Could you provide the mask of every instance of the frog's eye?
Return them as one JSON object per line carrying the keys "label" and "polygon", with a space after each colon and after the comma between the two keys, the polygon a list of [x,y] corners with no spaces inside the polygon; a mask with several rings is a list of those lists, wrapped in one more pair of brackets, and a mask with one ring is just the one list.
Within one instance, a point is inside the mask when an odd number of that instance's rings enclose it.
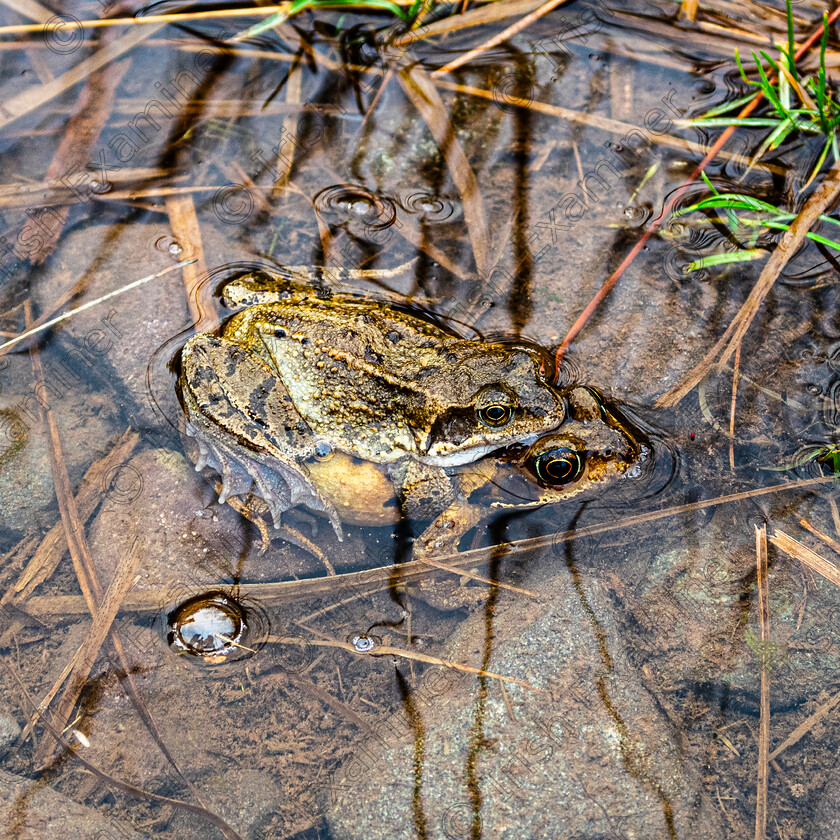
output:
{"label": "frog's eye", "polygon": [[543,453],[528,461],[528,466],[540,482],[549,486],[562,486],[576,481],[584,471],[585,461],[582,453],[576,450],[564,447],[559,447]]}
{"label": "frog's eye", "polygon": [[505,426],[510,422],[513,417],[513,409],[510,405],[495,404],[477,409],[477,415],[480,422],[489,427],[494,428],[500,428]]}

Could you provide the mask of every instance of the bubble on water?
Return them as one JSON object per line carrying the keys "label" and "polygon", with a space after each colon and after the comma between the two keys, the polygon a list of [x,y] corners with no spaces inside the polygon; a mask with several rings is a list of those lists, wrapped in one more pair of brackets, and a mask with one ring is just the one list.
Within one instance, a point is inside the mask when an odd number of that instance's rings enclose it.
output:
{"label": "bubble on water", "polygon": [[209,592],[191,598],[178,606],[169,613],[167,620],[167,642],[173,651],[202,659],[205,664],[218,664],[254,651],[248,645],[249,628],[244,609],[237,601],[222,592]]}
{"label": "bubble on water", "polygon": [[179,240],[170,235],[166,235],[158,238],[154,244],[155,249],[165,254],[178,258],[184,253],[184,247]]}
{"label": "bubble on water", "polygon": [[376,640],[372,636],[362,633],[364,634],[355,634],[348,638],[349,643],[358,653],[367,653],[373,650],[376,646]]}
{"label": "bubble on water", "polygon": [[389,227],[397,221],[397,204],[390,196],[374,193],[361,185],[343,184],[326,188],[315,195],[313,202],[314,208],[319,217],[328,224],[337,225],[351,221],[360,221],[372,230],[381,230]]}
{"label": "bubble on water", "polygon": [[414,192],[401,198],[401,205],[409,213],[418,217],[427,223],[438,223],[452,221],[461,216],[461,205],[449,199],[425,192]]}

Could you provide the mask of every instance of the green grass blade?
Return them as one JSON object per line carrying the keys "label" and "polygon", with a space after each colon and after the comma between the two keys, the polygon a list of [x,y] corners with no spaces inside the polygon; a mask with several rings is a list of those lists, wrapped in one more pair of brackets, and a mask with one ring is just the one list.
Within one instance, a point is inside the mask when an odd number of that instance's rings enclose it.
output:
{"label": "green grass blade", "polygon": [[701,177],[704,182],[711,192],[715,195],[720,195],[719,191],[715,188],[713,184],[705,172],[706,171],[701,171]]}
{"label": "green grass blade", "polygon": [[753,81],[749,79],[742,64],[740,57],[738,48],[736,47],[734,51],[735,59],[737,65],[742,79],[744,82],[751,86],[761,86],[758,82]]}
{"label": "green grass blade", "polygon": [[826,245],[836,250],[840,251],[840,242],[832,240],[812,232],[807,232],[806,237],[821,244]]}
{"label": "green grass blade", "polygon": [[787,30],[788,50],[787,48],[788,69],[795,80],[799,81],[794,59],[795,51],[794,28],[792,7],[791,0],[786,0]]}
{"label": "green grass blade", "polygon": [[[795,124],[796,120],[790,113],[789,108],[784,105],[771,84],[762,64],[756,57],[755,59],[756,65],[760,75],[762,83],[762,89],[768,99],[780,114],[788,118],[791,122]],[[784,74],[779,70],[778,65],[763,49],[760,54],[777,72],[779,76],[781,89],[781,80],[785,78]]]}
{"label": "green grass blade", "polygon": [[825,55],[828,37],[828,24],[827,13],[823,12],[823,31],[821,39],[818,75],[816,90],[817,104],[821,125],[825,133],[829,132],[826,116],[827,110],[826,90],[827,84],[825,62]]}
{"label": "green grass blade", "polygon": [[779,125],[781,119],[772,117],[762,118],[735,118],[717,117],[709,119],[703,118],[698,118],[686,121],[686,124],[694,126],[713,127],[745,126],[754,127],[775,127]]}
{"label": "green grass blade", "polygon": [[735,194],[718,194],[703,199],[688,207],[675,211],[674,215],[684,215],[691,212],[709,209],[723,209],[727,208],[757,212],[771,213],[775,218],[779,213],[779,209],[768,203],[747,195]]}
{"label": "green grass blade", "polygon": [[824,162],[832,142],[832,138],[828,137],[821,153],[811,173],[804,186],[807,187],[818,173]]}
{"label": "green grass blade", "polygon": [[725,103],[704,113],[705,114],[695,119],[704,119],[722,114],[732,110],[739,109],[745,105],[753,99],[756,94],[748,94],[730,102]]}
{"label": "green grass blade", "polygon": [[762,249],[752,249],[748,250],[740,251],[730,253],[710,255],[699,259],[688,264],[682,271],[686,274],[699,269],[711,267],[719,265],[744,262],[759,259],[766,255],[766,251]]}

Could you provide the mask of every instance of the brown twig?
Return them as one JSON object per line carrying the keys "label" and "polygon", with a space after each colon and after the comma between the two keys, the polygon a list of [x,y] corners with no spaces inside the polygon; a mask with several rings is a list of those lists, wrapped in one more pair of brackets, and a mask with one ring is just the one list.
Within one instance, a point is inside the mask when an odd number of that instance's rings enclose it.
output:
{"label": "brown twig", "polygon": [[729,438],[729,453],[730,469],[734,472],[735,467],[734,450],[736,405],[738,381],[740,365],[740,356],[741,348],[740,343],[736,349],[733,367],[732,388],[730,408]]}
{"label": "brown twig", "polygon": [[[184,250],[194,257],[194,263],[183,268],[183,276],[186,289],[187,301],[197,333],[214,325],[219,321],[214,301],[209,295],[199,300],[200,282],[207,273],[200,228],[193,200],[190,195],[171,195],[166,198],[165,204],[174,236]],[[203,310],[202,305],[207,306],[207,311]]]}
{"label": "brown twig", "polygon": [[840,555],[840,543],[839,543],[831,537],[816,528],[804,519],[800,519],[800,525],[823,541],[836,552]]}
{"label": "brown twig", "polygon": [[[113,61],[162,28],[164,24],[159,23],[148,27],[137,27],[113,43],[99,50],[90,57],[85,59],[51,82],[28,89],[5,101],[0,116],[0,128],[5,127],[26,114],[30,113]],[[37,31],[43,30],[43,25],[38,24]]]}
{"label": "brown twig", "polygon": [[756,545],[756,567],[761,647],[761,675],[758,767],[757,772],[757,795],[755,825],[755,840],[766,840],[767,805],[770,710],[769,682],[766,653],[770,642],[769,611],[769,596],[767,574],[767,542],[766,523],[761,528],[755,527]]}
{"label": "brown twig", "polygon": [[[72,561],[88,612],[95,618],[104,605],[103,590],[98,578],[95,564],[88,545],[74,496],[71,488],[58,427],[46,397],[40,408],[47,425],[49,438],[49,454],[54,487]],[[227,840],[242,840],[234,830],[205,807],[198,792],[190,780],[183,775],[165,743],[137,687],[120,638],[109,624],[107,637],[122,671],[126,691],[165,758],[184,781],[201,807],[202,811],[220,827]],[[30,351],[36,387],[44,397],[47,393],[43,378],[43,372],[38,349],[33,347]],[[24,304],[27,326],[31,323],[30,305],[28,299]]]}
{"label": "brown twig", "polygon": [[782,743],[770,753],[769,760],[773,761],[779,757],[784,751],[797,743],[812,729],[824,719],[836,708],[840,705],[840,691],[832,696],[829,700],[824,703],[802,723],[794,729]]}
{"label": "brown twig", "polygon": [[488,242],[487,225],[482,196],[477,179],[450,122],[448,111],[427,73],[418,65],[398,71],[397,77],[407,96],[423,118],[445,159],[453,180],[461,196],[464,216],[473,250],[475,263],[481,277],[487,275]]}
{"label": "brown twig", "polygon": [[[801,480],[731,494],[622,518],[616,521],[519,541],[506,545],[508,556],[537,550],[582,538],[620,530],[670,517],[780,492],[806,489],[834,481],[833,476]],[[363,571],[338,574],[334,577],[324,577],[259,584],[240,584],[237,588],[238,596],[256,598],[266,607],[338,592],[345,589],[358,590],[376,586],[388,581],[393,572],[393,565],[387,565]],[[35,596],[24,604],[26,610],[37,618],[57,615],[66,617],[85,613],[84,601],[77,596],[62,596]],[[159,611],[161,601],[167,599],[166,591],[154,590],[129,592],[123,607],[125,612],[147,613]],[[434,558],[455,567],[469,566],[490,561],[499,549],[497,545]],[[407,581],[427,576],[432,573],[421,560],[413,560],[401,565],[402,579]]]}
{"label": "brown twig", "polygon": [[[129,553],[120,558],[118,567],[100,607],[94,615],[86,637],[38,706],[39,711],[50,707],[63,684],[67,681],[64,692],[54,706],[50,721],[59,729],[64,729],[83,690],[95,660],[108,635],[127,591],[132,586],[136,570],[142,556],[135,538]],[[24,738],[38,721],[40,714],[36,713],[27,725]],[[36,760],[43,757],[41,750],[36,750]]]}
{"label": "brown twig", "polygon": [[466,64],[490,49],[500,44],[519,33],[540,18],[559,6],[565,4],[569,0],[548,0],[535,10],[521,18],[505,29],[476,47],[464,53],[457,58],[431,73],[432,77],[443,75]]}
{"label": "brown twig", "polygon": [[[328,639],[307,640],[309,645],[323,647],[338,648],[362,657],[391,656],[397,656],[408,660],[421,662],[450,668],[464,672],[487,677],[514,684],[527,689],[540,692],[542,690],[524,681],[432,656],[385,645],[378,645],[368,652],[361,652],[357,650],[349,643]],[[300,645],[300,638],[269,637],[268,641],[277,644],[287,644]]]}

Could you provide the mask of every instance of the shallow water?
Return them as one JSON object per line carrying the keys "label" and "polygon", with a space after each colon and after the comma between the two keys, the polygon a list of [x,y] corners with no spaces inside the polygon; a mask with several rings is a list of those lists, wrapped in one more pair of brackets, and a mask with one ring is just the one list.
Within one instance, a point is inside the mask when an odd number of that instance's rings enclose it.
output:
{"label": "shallow water", "polygon": [[[326,520],[297,509],[283,518],[324,552],[320,558],[274,535],[265,551],[258,528],[218,498],[211,473],[197,474],[185,450],[175,386],[180,349],[195,331],[215,331],[232,312],[218,294],[223,282],[250,267],[321,266],[353,290],[396,300],[468,338],[531,342],[551,352],[721,133],[676,124],[746,93],[731,56],[785,36],[781,4],[716,4],[693,23],[676,21],[679,3],[570,3],[450,74],[428,75],[525,14],[397,46],[390,17],[321,9],[241,44],[228,40],[259,18],[244,15],[86,30],[78,20],[202,11],[204,6],[64,4],[65,28],[3,37],[0,340],[145,277],[169,270],[0,353],[0,781],[4,837],[44,837],[59,818],[68,837],[413,838],[714,838],[752,836],[828,840],[838,821],[836,769],[840,680],[840,519],[833,473],[838,430],[837,260],[834,250],[810,241],[786,264],[737,351],[674,406],[658,405],[724,333],[758,279],[766,259],[685,272],[689,262],[746,245],[746,238],[699,214],[663,221],[572,343],[557,380],[593,385],[620,407],[653,448],[638,477],[559,504],[487,516],[452,555],[430,564],[411,559],[416,522],[378,528],[345,524],[341,543]],[[741,128],[705,171],[717,189],[746,192],[793,210],[820,149],[793,136],[754,167],[746,166],[765,134]],[[820,20],[820,2],[795,3],[798,43]],[[393,276],[361,280],[342,271],[401,267]],[[19,734],[46,698],[50,708],[29,737]],[[709,193],[699,181],[677,200],[684,208]],[[85,525],[68,552],[62,519]],[[3,26],[26,20],[8,4],[0,12]],[[780,235],[764,232],[756,243],[769,251]]]}

